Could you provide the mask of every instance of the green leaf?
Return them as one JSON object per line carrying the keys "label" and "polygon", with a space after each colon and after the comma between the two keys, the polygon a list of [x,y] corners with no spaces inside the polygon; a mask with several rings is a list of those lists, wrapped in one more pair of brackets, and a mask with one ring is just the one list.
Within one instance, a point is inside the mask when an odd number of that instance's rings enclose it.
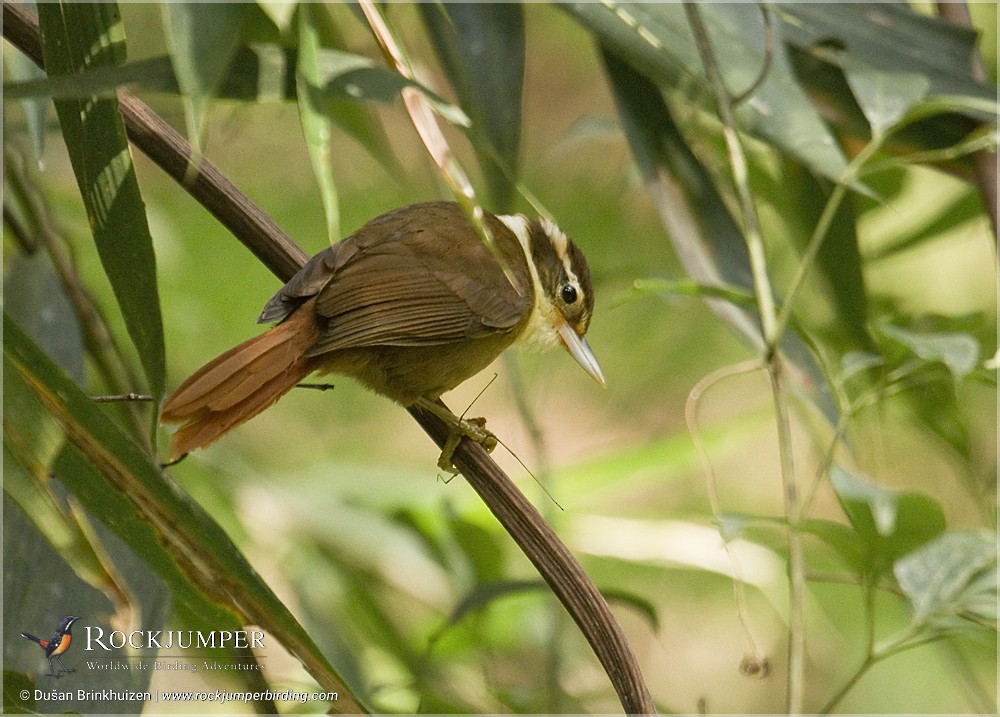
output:
{"label": "green leaf", "polygon": [[850,570],[857,574],[863,574],[867,571],[865,546],[858,533],[849,526],[832,521],[819,519],[808,519],[800,523],[801,530],[815,536],[834,549]]}
{"label": "green leaf", "polygon": [[[367,101],[390,102],[396,99],[404,86],[415,86],[431,100],[432,106],[458,126],[469,125],[469,120],[460,109],[445,102],[421,85],[412,82],[366,58],[339,50],[317,47],[315,62],[318,84],[310,87],[312,104],[357,141],[394,176],[402,175],[404,171],[399,164],[377,116],[360,104]],[[181,92],[170,56],[158,56],[111,67],[97,67],[69,77],[56,77],[4,84],[5,96],[9,98],[53,97],[63,99],[96,96],[113,97],[118,87],[127,86],[154,92],[177,93]],[[299,94],[296,87],[298,60],[297,51],[269,42],[256,42],[237,48],[228,71],[216,91],[216,98],[260,103],[295,100]]]}
{"label": "green leaf", "polygon": [[[847,195],[841,203],[817,254],[811,285],[817,287],[828,300],[834,315],[832,326],[825,327],[824,335],[841,351],[874,349],[873,342],[868,332],[868,301],[856,226],[857,217],[852,196]],[[799,163],[786,162],[781,189],[783,212],[790,225],[789,231],[800,250],[804,249],[830,197],[833,187],[827,182],[818,178]]]}
{"label": "green leaf", "polygon": [[340,218],[336,184],[331,163],[332,123],[325,115],[320,105],[318,94],[323,78],[320,57],[320,36],[331,22],[325,6],[308,3],[299,8],[299,50],[297,80],[299,116],[313,171],[319,185],[326,220],[328,241],[333,245],[340,237]]}
{"label": "green leaf", "polygon": [[[681,3],[617,3],[575,3],[564,6],[606,46],[624,61],[662,87],[680,87],[694,79],[702,103],[708,105],[708,82]],[[748,131],[802,161],[814,171],[837,182],[848,165],[835,139],[798,83],[782,40],[783,25],[775,23],[775,40],[770,49],[770,63],[763,81],[737,109],[737,117]],[[761,11],[758,5],[706,3],[700,7],[729,92],[738,94],[751,87],[767,65],[769,51]]]}
{"label": "green leaf", "polygon": [[734,305],[746,307],[754,305],[755,301],[753,294],[744,288],[727,285],[706,285],[690,279],[674,279],[648,278],[634,280],[632,287],[624,293],[614,305],[617,305],[626,301],[652,294],[715,298],[724,300]]}
{"label": "green leaf", "polygon": [[246,3],[209,2],[171,2],[162,4],[167,41],[176,75],[182,93],[192,101],[187,113],[189,137],[196,146],[207,101],[214,97],[226,76],[240,41],[243,26],[253,5]]}
{"label": "green leaf", "polygon": [[[749,256],[742,232],[727,208],[708,173],[689,147],[655,84],[605,49],[602,54],[621,122],[641,172],[649,188],[678,255],[690,276],[696,281],[707,286],[726,285],[752,291],[753,284],[749,266]],[[706,303],[722,318],[731,324],[755,344],[761,342],[757,319],[721,300],[708,299]]]}
{"label": "green leaf", "polygon": [[[164,386],[165,354],[153,248],[143,204],[130,156],[124,127],[116,99],[98,100],[60,100],[55,103],[72,164],[90,222],[98,252],[154,395],[162,395]],[[86,67],[121,63],[124,58],[122,28],[116,4],[59,4],[43,3],[38,6],[45,64],[49,76],[74,74]]]}
{"label": "green leaf", "polygon": [[496,601],[511,596],[532,593],[546,594],[549,590],[547,585],[543,580],[503,580],[476,586],[466,593],[459,601],[448,617],[446,626],[454,626],[471,613],[479,611]]}
{"label": "green leaf", "polygon": [[930,89],[930,82],[925,76],[909,72],[887,72],[878,70],[862,60],[851,58],[845,62],[843,67],[847,81],[851,88],[858,103],[870,124],[874,135],[882,135],[900,122],[912,107],[920,103],[927,95]]}
{"label": "green leaf", "polygon": [[4,285],[4,306],[8,311],[77,384],[83,385],[85,377],[82,332],[72,305],[48,255],[39,251],[29,255],[16,255],[9,260]]}
{"label": "green leaf", "polygon": [[340,692],[340,707],[357,708],[345,686],[307,633],[254,570],[216,522],[159,468],[155,460],[130,439],[106,413],[65,376],[4,312],[4,371],[18,374],[61,425],[74,448],[62,453],[58,474],[86,508],[129,544],[170,587],[176,604],[190,620],[204,621],[217,629],[247,621],[259,624],[296,656],[324,688]]}
{"label": "green leaf", "polygon": [[484,584],[501,579],[505,572],[504,551],[495,533],[488,530],[482,526],[464,519],[452,511],[448,511],[448,525],[457,546],[462,552],[477,584]]}
{"label": "green leaf", "polygon": [[[46,664],[43,653],[19,636],[21,629],[46,638],[58,619],[69,613],[82,617],[75,627],[79,631],[98,624],[110,633],[112,623],[126,619],[134,629],[161,630],[171,611],[169,590],[134,552],[101,524],[90,520],[76,503],[61,498],[60,510],[35,513],[37,504],[11,503],[8,490],[12,476],[20,471],[7,454],[5,444],[3,541],[6,572],[4,583],[4,618],[17,629],[4,632],[5,666],[36,676],[42,689],[50,690],[55,681],[45,676]],[[121,698],[81,697],[74,693],[70,699],[42,699],[40,712],[113,713],[134,712],[137,705]],[[87,674],[87,690],[146,691],[153,674],[150,670],[101,670]],[[75,524],[79,542],[66,544],[52,542],[53,534],[60,531],[59,522],[68,521]],[[78,647],[64,656],[67,666],[80,670],[87,654]],[[54,478],[46,481],[62,496],[66,491]]]}
{"label": "green leaf", "polygon": [[[754,293],[748,252],[742,232],[708,173],[685,140],[655,84],[606,49],[601,51],[623,128],[642,175],[679,258],[689,275],[700,285]],[[836,425],[839,412],[821,368],[797,333],[786,331],[781,342],[781,351],[806,375],[807,395],[832,425]],[[729,324],[757,351],[762,351],[763,343],[758,317],[751,311],[721,298],[706,296],[705,302],[718,316]]]}
{"label": "green leaf", "polygon": [[852,526],[862,541],[864,556],[863,570],[865,574],[877,576],[889,570],[897,559],[931,540],[945,530],[944,512],[938,502],[922,494],[886,490],[835,465],[830,470],[831,484]]}
{"label": "green leaf", "polygon": [[299,4],[296,0],[257,0],[257,4],[267,15],[282,32],[286,31],[290,28],[292,19]]}
{"label": "green leaf", "polygon": [[179,90],[170,58],[166,56],[160,56],[114,66],[100,66],[88,69],[78,74],[36,78],[32,80],[4,84],[4,96],[9,99],[47,97],[58,99],[80,99],[94,96],[113,97],[120,86],[132,85],[148,91],[175,92]]}
{"label": "green leaf", "polygon": [[420,8],[438,57],[463,107],[469,114],[474,145],[497,211],[511,211],[518,172],[525,55],[525,39],[523,8],[519,3],[424,3]]}
{"label": "green leaf", "polygon": [[892,535],[896,528],[896,521],[900,495],[894,492],[882,489],[834,465],[831,469],[831,482],[852,525],[867,537],[884,536]]}
{"label": "green leaf", "polygon": [[[24,113],[28,131],[35,154],[35,160],[41,164],[44,153],[44,143],[47,132],[46,125],[49,103],[43,99],[33,98],[25,98],[23,102]],[[5,44],[2,49],[6,75],[16,81],[25,82],[44,80],[46,76],[44,71],[22,53],[14,50]],[[5,98],[9,96],[6,91],[5,83]]]}
{"label": "green leaf", "polygon": [[949,532],[897,562],[894,568],[896,579],[914,608],[913,622],[952,631],[956,626],[954,618],[960,617],[995,626],[997,618],[997,547],[995,535],[969,532]]}
{"label": "green leaf", "polygon": [[2,678],[3,700],[2,709],[5,714],[37,714],[37,706],[34,697],[35,683],[25,674],[5,667]]}
{"label": "green leaf", "polygon": [[[507,597],[529,593],[547,594],[550,590],[543,580],[503,580],[476,586],[464,595],[448,617],[446,627],[454,626],[471,613],[481,610],[496,601]],[[601,588],[601,593],[610,602],[626,605],[633,608],[647,619],[654,630],[659,630],[659,619],[655,605],[648,600],[628,590],[608,589]]]}
{"label": "green leaf", "polygon": [[[61,367],[70,374],[76,383],[82,384],[84,379],[83,343],[79,324],[47,255],[40,251],[30,255],[13,256],[5,278],[4,295],[6,309]],[[47,476],[64,442],[64,435],[60,426],[14,373],[5,373],[3,378],[4,394],[4,439],[17,454],[19,461],[33,476]]]}
{"label": "green leaf", "polygon": [[841,359],[840,374],[840,381],[845,384],[855,377],[868,371],[873,368],[884,366],[886,362],[883,356],[875,353],[857,351],[845,353]]}
{"label": "green leaf", "polygon": [[[808,52],[822,46],[834,44],[845,49],[827,57],[832,60],[863,63],[884,73],[895,74],[920,75],[926,79],[932,94],[961,95],[995,100],[995,91],[973,79],[971,58],[976,50],[977,37],[974,30],[961,27],[936,17],[920,14],[904,3],[781,3],[778,12],[783,22],[783,37],[790,43]],[[904,97],[912,94],[914,88],[905,84],[897,88],[885,85],[882,90],[888,94],[898,93]]]}
{"label": "green leaf", "polygon": [[917,332],[888,324],[884,324],[879,327],[880,333],[904,345],[917,356],[929,362],[939,362],[947,368],[957,384],[972,372],[978,366],[980,358],[980,344],[974,337],[966,333],[929,333]]}

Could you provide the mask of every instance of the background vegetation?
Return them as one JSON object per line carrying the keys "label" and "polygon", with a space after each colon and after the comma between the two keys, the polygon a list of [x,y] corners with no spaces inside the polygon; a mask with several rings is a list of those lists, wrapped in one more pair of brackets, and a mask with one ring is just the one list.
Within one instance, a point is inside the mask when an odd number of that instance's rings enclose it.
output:
{"label": "background vegetation", "polygon": [[[599,304],[589,337],[609,382],[603,392],[563,355],[519,353],[480,377],[455,390],[448,403],[482,416],[538,480],[502,450],[495,457],[539,507],[613,604],[661,711],[996,712],[996,242],[975,153],[996,148],[995,5],[971,5],[977,36],[935,19],[933,8],[898,6],[744,6],[605,5],[386,6],[385,19],[420,83],[434,91],[446,137],[488,209],[534,212],[522,188],[584,248],[595,275]],[[408,712],[601,712],[619,709],[615,695],[575,626],[465,482],[437,480],[436,450],[403,410],[343,379],[332,392],[298,391],[235,433],[161,475],[162,443],[150,405],[93,404],[79,397],[135,390],[160,395],[210,358],[258,331],[253,319],[279,283],[202,208],[138,152],[133,171],[112,173],[125,196],[109,213],[80,171],[95,141],[110,155],[92,167],[120,167],[114,137],[99,142],[73,124],[75,98],[125,83],[182,131],[310,254],[390,208],[449,194],[456,179],[429,160],[364,16],[346,5],[120,5],[126,47],[107,46],[108,75],[41,84],[26,58],[5,45],[4,651],[6,712],[13,685],[48,684],[17,632],[56,621],[71,606],[96,624],[203,629],[263,623],[295,657],[269,649],[264,676],[271,685],[331,686],[338,677],[371,710]],[[113,5],[76,16],[49,8],[46,64],[55,77],[60,42],[115,23]],[[152,688],[240,688],[239,678],[159,672]],[[297,75],[273,69],[277,57],[297,57]],[[711,50],[697,47],[697,18],[706,24]],[[982,54],[987,77],[974,78],[972,49]],[[523,100],[518,78],[523,17]],[[479,45],[460,40],[489,27]]]}

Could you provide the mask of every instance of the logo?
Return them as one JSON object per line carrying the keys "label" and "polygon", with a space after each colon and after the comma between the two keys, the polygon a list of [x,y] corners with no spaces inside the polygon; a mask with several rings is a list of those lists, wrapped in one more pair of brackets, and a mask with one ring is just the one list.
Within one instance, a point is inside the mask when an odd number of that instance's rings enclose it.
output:
{"label": "logo", "polygon": [[[73,624],[80,616],[69,616],[62,617],[51,637],[47,640],[41,639],[25,632],[20,633],[21,637],[36,643],[44,650],[49,666],[49,676],[59,678],[68,673],[75,672],[75,669],[66,667],[62,660],[61,656],[67,652],[71,645],[72,639],[71,629]],[[57,662],[62,671],[57,671],[53,661]]]}

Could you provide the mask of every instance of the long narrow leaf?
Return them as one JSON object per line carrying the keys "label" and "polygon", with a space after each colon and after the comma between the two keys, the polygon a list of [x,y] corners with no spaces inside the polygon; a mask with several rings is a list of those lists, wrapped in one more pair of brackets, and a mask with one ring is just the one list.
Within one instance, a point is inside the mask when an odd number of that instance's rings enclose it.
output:
{"label": "long narrow leaf", "polygon": [[[603,56],[620,116],[633,153],[679,257],[691,277],[700,283],[712,286],[734,286],[753,292],[748,253],[742,231],[730,213],[710,176],[686,143],[656,85],[606,49]],[[834,426],[837,421],[838,411],[820,366],[797,334],[788,331],[782,339],[781,350],[799,371],[800,385],[804,385],[811,400]],[[763,343],[757,316],[744,308],[725,300],[706,295],[705,301],[719,317],[728,323],[758,351]]]}
{"label": "long narrow leaf", "polygon": [[496,210],[511,211],[517,174],[521,133],[521,98],[524,76],[525,54],[525,37],[523,9],[519,3],[427,3],[420,6],[436,52],[463,106],[472,121],[471,134]]}
{"label": "long narrow leaf", "polygon": [[[752,4],[703,3],[702,10],[729,91],[736,95],[753,88],[751,95],[737,110],[738,117],[748,130],[808,165],[812,170],[835,181],[841,176],[847,164],[838,144],[797,80],[781,39],[782,26],[774,26],[776,39],[768,46],[760,8]],[[707,80],[681,3],[574,3],[566,6],[574,16],[597,36],[602,44],[661,86],[681,86],[694,80],[700,100],[707,96]]]}
{"label": "long narrow leaf", "polygon": [[319,187],[326,220],[328,241],[332,244],[340,239],[340,220],[337,190],[331,162],[332,140],[332,123],[322,109],[319,94],[323,78],[320,59],[321,37],[329,21],[325,6],[306,4],[299,8],[299,43],[298,70],[296,76],[299,116],[313,171]]}
{"label": "long narrow leaf", "polygon": [[226,75],[239,43],[243,24],[253,6],[249,4],[217,2],[207,3],[171,1],[163,4],[164,19],[171,57],[180,87],[188,101],[186,115],[189,136],[194,145],[199,137],[207,104],[216,94]]}
{"label": "long narrow leaf", "polygon": [[[64,137],[101,259],[153,393],[161,396],[164,387],[165,353],[153,247],[145,212],[116,99],[89,100],[60,100],[55,103]],[[45,67],[50,76],[74,74],[86,67],[120,64],[124,58],[123,31],[116,4],[40,3],[39,11]]]}

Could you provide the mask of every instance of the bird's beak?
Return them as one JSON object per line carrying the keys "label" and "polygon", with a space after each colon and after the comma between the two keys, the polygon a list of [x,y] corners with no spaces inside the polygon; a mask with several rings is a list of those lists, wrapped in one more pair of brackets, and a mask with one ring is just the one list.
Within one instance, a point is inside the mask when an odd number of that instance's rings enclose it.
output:
{"label": "bird's beak", "polygon": [[589,375],[603,387],[606,387],[606,382],[599,365],[594,355],[585,339],[577,334],[575,330],[565,321],[559,321],[558,332],[565,348]]}

